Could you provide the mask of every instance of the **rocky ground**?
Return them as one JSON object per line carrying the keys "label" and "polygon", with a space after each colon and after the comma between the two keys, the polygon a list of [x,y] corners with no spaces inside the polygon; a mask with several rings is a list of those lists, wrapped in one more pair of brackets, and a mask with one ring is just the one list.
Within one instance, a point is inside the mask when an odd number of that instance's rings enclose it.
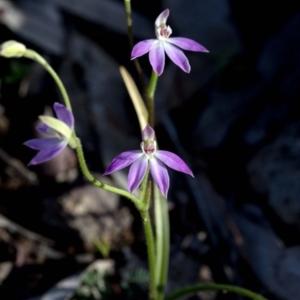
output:
{"label": "rocky ground", "polygon": [[[192,68],[190,75],[184,73],[168,61],[158,84],[156,96],[156,133],[161,148],[177,153],[192,167],[195,179],[171,171],[169,199],[171,227],[171,256],[168,291],[194,282],[212,282],[236,284],[253,290],[275,300],[299,299],[300,233],[300,115],[299,109],[300,83],[300,5],[289,0],[279,5],[268,0],[265,7],[258,1],[193,0],[188,6],[184,0],[167,0],[142,2],[132,0],[135,40],[154,38],[153,21],[165,7],[171,10],[169,21],[174,36],[192,37],[210,50],[209,54],[187,52]],[[61,98],[52,80],[41,67],[25,59],[8,60],[0,58],[1,97],[0,102],[0,299],[7,299],[106,299],[145,299],[148,279],[144,239],[139,218],[133,206],[127,201],[90,185],[80,175],[74,151],[68,148],[54,160],[36,167],[26,166],[35,153],[21,145],[36,134],[34,128],[39,114],[52,114],[52,105]],[[106,178],[101,175],[111,159],[121,152],[139,147],[140,139],[139,127],[133,108],[119,72],[119,65],[124,65],[138,82],[130,56],[123,4],[121,0],[100,1],[86,0],[60,1],[0,0],[0,41],[15,39],[36,50],[48,60],[61,77],[68,91],[74,108],[77,134],[81,138],[91,171],[102,180],[126,189],[127,170]],[[230,294],[202,293],[188,299],[242,299]],[[151,74],[147,56],[140,60],[146,75]],[[109,285],[105,295],[98,292]],[[109,246],[109,251],[103,250],[103,244]]]}

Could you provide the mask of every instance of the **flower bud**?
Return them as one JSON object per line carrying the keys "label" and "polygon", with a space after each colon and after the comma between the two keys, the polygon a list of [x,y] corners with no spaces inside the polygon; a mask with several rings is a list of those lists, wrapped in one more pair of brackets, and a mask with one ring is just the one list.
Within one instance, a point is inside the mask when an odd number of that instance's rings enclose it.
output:
{"label": "flower bud", "polygon": [[0,47],[0,55],[7,58],[16,57],[22,57],[24,54],[26,50],[26,46],[23,44],[13,40],[11,40],[3,43]]}

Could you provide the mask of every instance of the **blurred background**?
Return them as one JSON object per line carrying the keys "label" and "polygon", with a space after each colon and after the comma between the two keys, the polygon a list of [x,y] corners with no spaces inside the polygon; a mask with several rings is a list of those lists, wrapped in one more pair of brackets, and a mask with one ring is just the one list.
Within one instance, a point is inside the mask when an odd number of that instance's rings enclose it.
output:
{"label": "blurred background", "polygon": [[[159,80],[156,95],[156,132],[161,149],[175,152],[185,160],[194,172],[196,179],[170,170],[171,182],[169,201],[171,225],[171,256],[168,291],[195,282],[213,282],[239,285],[262,294],[268,299],[300,299],[300,112],[298,103],[300,98],[300,3],[296,1],[276,2],[272,1],[204,0],[162,0],[143,1],[132,0],[134,37],[136,42],[144,39],[155,38],[154,21],[160,12],[169,7],[170,15],[168,22],[175,36],[192,38],[210,50],[210,54],[186,52],[192,67],[191,74],[184,73],[167,59],[165,71]],[[40,114],[53,115],[52,104],[62,99],[51,77],[37,64],[26,59],[0,59],[0,299],[60,300],[67,299],[145,299],[148,280],[145,243],[139,217],[129,201],[91,186],[81,176],[74,151],[68,148],[55,159],[35,167],[26,166],[35,153],[22,145],[27,140],[38,136],[35,129]],[[0,43],[12,39],[22,42],[45,57],[59,74],[70,96],[76,120],[76,130],[83,143],[88,165],[95,176],[103,181],[127,189],[127,170],[103,178],[102,174],[112,158],[122,151],[138,149],[141,138],[137,118],[119,72],[119,65],[125,66],[140,87],[137,74],[131,62],[123,0],[0,0]],[[243,299],[233,294],[204,292],[186,299]],[[147,55],[140,59],[146,78],[151,71]]]}

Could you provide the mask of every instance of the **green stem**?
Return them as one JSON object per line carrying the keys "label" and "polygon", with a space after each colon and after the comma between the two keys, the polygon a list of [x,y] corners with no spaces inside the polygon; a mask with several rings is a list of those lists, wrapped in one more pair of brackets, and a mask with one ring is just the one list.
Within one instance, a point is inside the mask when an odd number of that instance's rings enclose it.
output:
{"label": "green stem", "polygon": [[165,298],[165,300],[174,300],[187,295],[196,293],[200,291],[210,290],[219,291],[229,292],[234,293],[250,298],[254,300],[267,300],[266,298],[260,295],[246,289],[231,285],[221,284],[217,284],[209,283],[207,284],[199,284],[188,286],[184,288],[178,290],[173,293]]}
{"label": "green stem", "polygon": [[128,33],[128,35],[130,47],[132,49],[134,45],[133,32],[132,26],[131,9],[131,0],[124,0],[126,16],[126,21]]}
{"label": "green stem", "polygon": [[[126,191],[103,183],[96,179],[94,177],[90,172],[85,161],[83,150],[81,143],[74,130],[72,135],[77,144],[76,151],[79,162],[80,167],[82,172],[88,181],[89,181],[96,186],[108,191],[118,194],[125,197],[129,199],[134,203],[138,210],[140,210],[142,206],[138,198]],[[24,54],[24,56],[33,60],[42,65],[48,72],[52,77],[56,83],[62,95],[65,104],[68,109],[72,110],[71,104],[68,95],[64,86],[62,82],[59,77],[53,69],[44,58],[34,51],[33,50],[27,49]]]}
{"label": "green stem", "polygon": [[[149,192],[148,182],[149,172],[149,164],[146,171],[146,172],[141,184],[140,191],[140,199],[142,199],[143,206],[144,210],[146,210],[146,205],[150,197]],[[143,202],[144,200],[146,203]]]}
{"label": "green stem", "polygon": [[156,282],[155,275],[156,277],[155,270],[155,247],[153,233],[150,216],[148,210],[149,209],[145,210],[140,211],[143,223],[147,247],[148,256],[148,260],[150,277],[149,290],[150,288],[149,295],[149,299],[151,300],[155,300],[157,299],[156,294]]}
{"label": "green stem", "polygon": [[[157,294],[157,300],[162,300],[164,296],[164,290],[167,280],[168,269],[169,261],[169,219],[167,205],[167,200],[163,198],[156,185],[154,187],[155,217],[156,241],[156,254],[155,277],[156,281],[155,283]],[[155,106],[154,101],[154,97],[158,79],[158,75],[153,71],[152,72],[147,93],[148,124],[152,127],[154,127],[154,110]]]}
{"label": "green stem", "polygon": [[149,84],[147,96],[147,107],[149,116],[148,118],[148,122],[151,127],[154,127],[154,96],[156,88],[158,77],[158,76],[153,70],[152,72]]}
{"label": "green stem", "polygon": [[72,109],[69,97],[65,88],[59,77],[52,67],[51,67],[45,59],[36,52],[32,50],[29,49],[28,48],[24,54],[24,56],[33,60],[37,62],[45,68],[52,77],[56,83],[61,93],[65,103],[65,105],[68,109],[72,111]]}
{"label": "green stem", "polygon": [[96,186],[108,191],[118,194],[127,198],[131,200],[139,211],[142,207],[142,204],[140,200],[130,193],[122,189],[117,188],[103,183],[96,179],[94,177],[90,172],[86,164],[82,147],[80,140],[80,139],[76,138],[77,143],[77,147],[76,150],[79,163],[81,169],[83,173],[87,179],[89,181]]}
{"label": "green stem", "polygon": [[[134,45],[133,31],[132,27],[131,8],[131,0],[124,0],[126,15],[126,21],[128,33],[128,35],[130,47],[132,49]],[[142,69],[137,58],[133,61],[139,77],[141,84],[145,94],[147,94],[147,86],[146,81],[143,74]]]}
{"label": "green stem", "polygon": [[149,213],[149,209],[151,194],[151,182],[148,178],[149,172],[149,165],[141,185],[141,192],[140,197],[142,206],[144,206],[140,209],[140,213],[142,218],[147,247],[148,259],[150,277],[149,288],[149,300],[156,300],[156,289],[155,266],[155,246],[153,232]]}
{"label": "green stem", "polygon": [[155,215],[156,241],[156,278],[157,296],[157,300],[162,300],[164,297],[164,291],[168,276],[169,254],[170,235],[169,232],[169,219],[167,199],[162,196],[156,185],[154,188]]}
{"label": "green stem", "polygon": [[[150,217],[148,212],[150,195],[150,186],[146,178],[144,185],[144,192],[142,192],[143,202],[128,192],[103,183],[96,179],[94,177],[90,172],[86,164],[82,147],[80,140],[76,135],[75,131],[73,131],[73,137],[76,141],[77,144],[76,151],[79,163],[81,170],[86,178],[94,185],[103,189],[120,195],[126,197],[132,201],[140,212],[142,218],[145,234],[148,252],[149,267],[150,273],[150,300],[156,300],[155,270],[155,253],[154,240]],[[52,67],[48,64],[46,60],[33,50],[26,50],[24,56],[33,60],[39,63],[48,71],[55,81],[60,90],[66,106],[68,108],[71,110],[71,104],[68,95],[64,86],[60,79]]]}

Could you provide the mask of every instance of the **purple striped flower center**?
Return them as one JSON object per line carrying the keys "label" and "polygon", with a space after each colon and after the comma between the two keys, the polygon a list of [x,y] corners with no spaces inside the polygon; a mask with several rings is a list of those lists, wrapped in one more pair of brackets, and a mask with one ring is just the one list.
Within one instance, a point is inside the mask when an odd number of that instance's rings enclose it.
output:
{"label": "purple striped flower center", "polygon": [[165,39],[169,38],[170,34],[171,36],[172,31],[170,27],[164,24],[162,25],[160,25],[158,30],[159,34],[160,37]]}
{"label": "purple striped flower center", "polygon": [[152,140],[147,140],[141,143],[141,148],[144,154],[148,155],[146,156],[151,156],[155,153],[156,149],[156,142]]}

